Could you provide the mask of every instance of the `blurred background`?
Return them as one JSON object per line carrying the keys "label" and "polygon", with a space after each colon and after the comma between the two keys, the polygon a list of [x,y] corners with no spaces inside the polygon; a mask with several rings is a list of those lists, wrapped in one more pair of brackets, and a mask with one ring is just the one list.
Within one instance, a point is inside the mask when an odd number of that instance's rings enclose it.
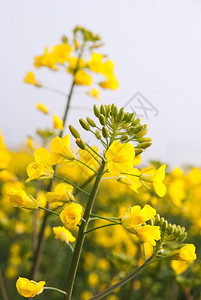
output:
{"label": "blurred background", "polygon": [[[109,57],[115,64],[115,73],[120,86],[117,91],[103,91],[101,95],[101,103],[106,104],[114,102],[120,107],[124,105],[137,93],[128,105],[127,109],[133,109],[142,117],[142,123],[147,123],[149,127],[149,136],[153,138],[153,144],[145,155],[145,159],[155,159],[167,162],[172,166],[187,164],[200,164],[201,142],[200,138],[201,84],[201,37],[200,33],[201,23],[200,13],[201,9],[201,2],[197,0],[139,0],[131,1],[103,0],[99,1],[85,0],[72,1],[62,0],[58,1],[48,0],[41,1],[20,0],[16,1],[0,1],[0,8],[1,80],[0,127],[5,137],[6,144],[10,149],[14,149],[24,144],[28,135],[34,135],[36,127],[49,127],[52,121],[49,117],[45,117],[35,109],[36,103],[41,102],[48,106],[52,112],[62,116],[66,99],[62,96],[44,89],[38,89],[23,82],[27,71],[34,71],[38,80],[44,84],[67,92],[71,82],[70,77],[63,72],[52,72],[46,68],[35,69],[33,65],[34,57],[43,54],[45,46],[52,46],[60,43],[63,33],[72,39],[72,29],[77,25],[83,26],[101,36],[104,42],[104,46],[98,50],[102,53],[107,53]],[[73,96],[73,105],[85,107],[85,109],[72,109],[69,118],[74,126],[78,127],[78,117],[90,115],[90,110],[96,101],[86,96],[84,88],[80,88]],[[150,109],[143,110],[140,103]]]}

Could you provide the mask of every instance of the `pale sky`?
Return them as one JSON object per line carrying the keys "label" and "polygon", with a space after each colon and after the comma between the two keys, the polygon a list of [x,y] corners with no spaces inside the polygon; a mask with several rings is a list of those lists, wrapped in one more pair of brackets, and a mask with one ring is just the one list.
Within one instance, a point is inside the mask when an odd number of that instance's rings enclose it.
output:
{"label": "pale sky", "polygon": [[[142,123],[148,123],[149,136],[153,138],[153,144],[144,155],[146,159],[159,159],[174,166],[189,163],[201,166],[201,141],[200,137],[201,123],[201,21],[201,0],[117,0],[84,0],[73,1],[61,0],[57,1],[49,0],[12,0],[8,1],[2,0],[0,4],[0,28],[1,62],[0,75],[1,80],[0,127],[4,135],[7,146],[14,148],[24,143],[28,135],[34,135],[35,129],[40,127],[44,128],[52,125],[51,117],[45,117],[35,109],[36,103],[41,102],[48,106],[52,112],[62,116],[65,103],[65,98],[49,91],[36,88],[25,84],[23,80],[27,71],[34,71],[38,79],[45,85],[54,87],[67,92],[71,81],[71,77],[62,72],[52,72],[45,68],[35,69],[33,65],[34,56],[41,55],[44,51],[45,46],[52,46],[59,43],[63,33],[72,38],[72,29],[77,25],[81,25],[100,35],[105,43],[104,47],[100,48],[100,52],[107,54],[115,64],[115,71],[119,84],[119,89],[115,91],[106,91],[102,93],[102,103],[107,104],[114,102],[119,107],[123,106],[132,96],[139,92],[154,106],[159,113],[154,117],[154,111],[148,111],[148,119],[142,116]],[[86,88],[80,88],[71,101],[74,106],[85,106],[90,108],[96,101],[84,95]],[[79,128],[77,117],[87,117],[88,111],[71,110],[69,118],[70,123]],[[140,106],[137,97],[131,106]],[[139,107],[137,113],[143,114]]]}

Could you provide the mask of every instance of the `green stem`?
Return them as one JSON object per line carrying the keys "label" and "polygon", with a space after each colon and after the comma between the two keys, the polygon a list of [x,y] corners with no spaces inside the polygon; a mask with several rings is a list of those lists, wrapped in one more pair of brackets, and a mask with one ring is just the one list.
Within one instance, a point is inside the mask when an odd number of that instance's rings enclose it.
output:
{"label": "green stem", "polygon": [[97,227],[94,228],[84,232],[86,234],[96,230],[99,229],[106,227],[112,226],[115,225],[122,225],[122,223],[118,223],[114,222],[116,223],[108,224]]}
{"label": "green stem", "polygon": [[63,178],[57,175],[54,175],[54,177],[59,179],[69,184],[70,184],[84,194],[88,196],[89,196],[89,193],[84,190],[75,184],[71,182],[66,179]]}
{"label": "green stem", "polygon": [[119,179],[119,177],[106,177],[102,178],[102,180],[113,179]]}
{"label": "green stem", "polygon": [[91,170],[92,171],[97,174],[97,173],[94,169],[87,165],[83,162],[75,158],[72,160],[74,160],[80,163]]}
{"label": "green stem", "polygon": [[89,150],[91,150],[98,156],[103,160],[103,158],[100,154],[99,156],[99,153],[94,150],[90,145],[86,143],[87,147],[91,149]]}
{"label": "green stem", "polygon": [[[113,220],[117,220],[120,221],[121,219],[117,217],[105,217],[94,214],[90,214],[90,217],[95,217],[97,219],[103,219],[109,221],[116,222]],[[89,219],[92,220],[92,218]]]}
{"label": "green stem", "polygon": [[147,260],[146,252],[145,248],[145,244],[146,243],[142,242],[143,248],[143,250],[145,261]]}
{"label": "green stem", "polygon": [[54,88],[47,86],[42,85],[42,88],[46,89],[59,94],[66,97],[68,95],[66,93],[55,88]]}
{"label": "green stem", "polygon": [[74,252],[74,250],[72,246],[66,241],[65,242],[65,243],[70,249],[73,254]]}
{"label": "green stem", "polygon": [[38,206],[39,209],[42,209],[46,211],[55,215],[59,216],[59,213],[53,211],[44,207]]}
{"label": "green stem", "polygon": [[49,290],[53,290],[61,293],[65,295],[66,295],[66,292],[57,288],[53,287],[45,287],[42,289],[46,290],[44,289]]}
{"label": "green stem", "polygon": [[78,266],[85,237],[84,233],[87,229],[91,212],[93,208],[98,189],[100,184],[101,178],[100,176],[103,172],[105,168],[105,163],[103,160],[98,172],[92,189],[90,194],[83,218],[85,219],[85,223],[83,222],[81,223],[75,245],[74,252],[67,280],[66,289],[66,295],[65,300],[70,300],[71,298],[72,293],[76,275]]}

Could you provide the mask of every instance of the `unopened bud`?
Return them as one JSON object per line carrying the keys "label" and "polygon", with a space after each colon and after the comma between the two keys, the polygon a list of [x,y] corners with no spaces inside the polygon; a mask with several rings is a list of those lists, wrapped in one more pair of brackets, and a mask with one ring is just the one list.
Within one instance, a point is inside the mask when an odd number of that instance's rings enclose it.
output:
{"label": "unopened bud", "polygon": [[84,129],[87,131],[91,130],[90,129],[90,127],[88,123],[82,119],[79,119],[80,124],[83,128]]}
{"label": "unopened bud", "polygon": [[158,214],[156,214],[155,219],[155,225],[158,225],[160,222],[160,215]]}
{"label": "unopened bud", "polygon": [[169,224],[167,230],[168,235],[172,235],[174,230],[173,226],[171,225],[173,224]]}
{"label": "unopened bud", "polygon": [[107,127],[105,126],[103,127],[102,128],[102,134],[104,138],[108,138],[109,136],[109,131]]}
{"label": "unopened bud", "polygon": [[128,185],[132,185],[134,183],[132,181],[125,176],[122,175],[121,174],[117,180],[118,181],[121,183]]}
{"label": "unopened bud", "polygon": [[77,137],[76,142],[77,146],[83,150],[86,150],[87,147],[85,143],[82,139],[78,138]]}
{"label": "unopened bud", "polygon": [[113,116],[115,119],[118,113],[118,109],[117,106],[115,106],[113,112]]}
{"label": "unopened bud", "polygon": [[143,151],[143,149],[137,148],[135,148],[135,156],[136,156],[140,155]]}
{"label": "unopened bud", "polygon": [[130,113],[128,119],[127,117],[127,122],[130,123],[134,122],[136,114],[135,112],[131,114]]}
{"label": "unopened bud", "polygon": [[165,231],[168,227],[168,223],[166,219],[163,224],[162,229]]}
{"label": "unopened bud", "polygon": [[128,135],[124,135],[122,136],[121,137],[121,142],[125,142],[129,140],[129,136]]}
{"label": "unopened bud", "polygon": [[181,234],[180,235],[178,238],[179,243],[180,242],[184,241],[187,237],[187,232],[185,232]]}
{"label": "unopened bud", "polygon": [[139,133],[140,132],[144,129],[143,125],[140,125],[134,129],[133,132],[135,134]]}
{"label": "unopened bud", "polygon": [[141,138],[137,140],[140,142],[138,143],[150,142],[153,140],[150,138]]}
{"label": "unopened bud", "polygon": [[121,122],[122,121],[124,117],[124,112],[125,114],[124,109],[125,108],[121,108],[117,116],[117,122]]}
{"label": "unopened bud", "polygon": [[147,134],[148,130],[149,129],[144,129],[146,130],[143,130],[137,134],[135,136],[136,139],[140,138]]}
{"label": "unopened bud", "polygon": [[150,142],[144,142],[139,144],[138,143],[137,148],[140,148],[145,149],[151,146],[153,144]]}
{"label": "unopened bud", "polygon": [[95,104],[93,107],[94,113],[97,118],[99,118],[100,114],[100,111],[97,105]]}
{"label": "unopened bud", "polygon": [[69,125],[69,129],[72,135],[76,138],[80,138],[80,135],[78,131],[71,125]]}
{"label": "unopened bud", "polygon": [[88,117],[86,119],[89,125],[93,127],[96,127],[96,125],[94,121]]}
{"label": "unopened bud", "polygon": [[103,127],[106,123],[106,119],[102,113],[99,118],[99,120],[102,126],[103,124]]}
{"label": "unopened bud", "polygon": [[106,116],[106,110],[104,105],[101,105],[100,108],[100,113],[105,116]]}
{"label": "unopened bud", "polygon": [[136,126],[139,122],[140,124],[141,119],[139,118],[135,120],[132,124],[132,126]]}
{"label": "unopened bud", "polygon": [[99,139],[103,138],[102,137],[101,131],[97,129],[95,133],[96,137]]}

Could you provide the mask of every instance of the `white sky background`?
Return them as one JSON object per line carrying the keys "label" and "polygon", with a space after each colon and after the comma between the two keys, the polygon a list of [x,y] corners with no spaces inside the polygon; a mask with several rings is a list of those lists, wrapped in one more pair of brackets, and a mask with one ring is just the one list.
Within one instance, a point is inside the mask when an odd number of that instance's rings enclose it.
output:
{"label": "white sky background", "polygon": [[[148,120],[142,117],[142,123],[149,123],[149,135],[153,140],[153,144],[146,152],[145,157],[169,162],[173,166],[189,163],[201,165],[201,37],[201,1],[197,0],[100,0],[84,0],[74,1],[60,0],[56,1],[50,0],[9,0],[0,0],[0,42],[1,46],[0,79],[1,92],[0,109],[0,127],[3,132],[7,146],[13,148],[25,143],[27,135],[34,135],[36,127],[47,127],[52,125],[52,119],[43,115],[35,109],[36,103],[41,102],[48,106],[52,112],[62,116],[65,104],[65,98],[54,93],[25,84],[23,80],[27,71],[34,71],[37,79],[45,85],[54,87],[67,92],[72,79],[70,75],[60,72],[52,72],[46,68],[36,69],[32,65],[34,56],[41,55],[44,51],[44,46],[50,46],[60,43],[60,38],[64,34],[72,38],[72,29],[77,25],[84,26],[101,36],[105,44],[99,51],[108,55],[115,64],[115,73],[120,85],[118,91],[103,91],[101,99],[103,104],[115,102],[121,108],[138,90],[158,109],[159,113],[156,118],[151,114]],[[84,95],[86,88],[80,88],[72,99],[73,105],[91,107],[96,101]],[[80,128],[76,118],[89,115],[87,111],[71,110],[69,118],[75,127]]]}

